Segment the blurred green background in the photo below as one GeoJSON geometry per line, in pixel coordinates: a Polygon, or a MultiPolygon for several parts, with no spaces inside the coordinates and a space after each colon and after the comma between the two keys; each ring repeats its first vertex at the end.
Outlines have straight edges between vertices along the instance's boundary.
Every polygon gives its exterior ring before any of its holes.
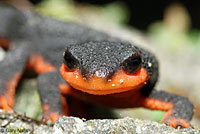
{"type": "MultiPolygon", "coordinates": [[[[186,7],[189,5],[193,6],[199,3],[190,2],[191,4],[184,3],[184,1],[169,1],[165,3],[157,1],[151,3],[151,4],[147,6],[152,8],[145,9],[148,3],[144,1],[138,4],[137,2],[130,4],[135,4],[141,6],[134,9],[135,8],[130,9],[130,8],[127,4],[131,3],[127,1],[111,0],[99,2],[94,0],[44,0],[38,3],[33,1],[36,5],[36,10],[42,14],[51,16],[61,20],[72,21],[77,21],[81,23],[83,20],[86,13],[88,17],[93,16],[97,16],[98,18],[113,24],[125,26],[131,29],[136,29],[141,30],[150,36],[154,40],[160,44],[167,45],[173,49],[179,48],[182,44],[189,45],[194,45],[200,52],[200,34],[199,30],[200,26],[200,21],[192,20],[195,21],[194,25],[192,21],[191,15],[186,7]],[[136,20],[140,15],[141,20],[136,20]],[[163,7],[161,9],[155,7],[163,7]],[[152,15],[157,13],[159,15],[152,15]],[[142,8],[139,11],[138,8],[142,8]],[[136,22],[134,24],[134,18],[136,22]],[[145,16],[141,15],[145,14],[145,16]],[[138,22],[142,24],[138,24],[138,22]]],[[[199,14],[196,18],[200,17],[200,11],[196,7],[191,7],[199,14]]]]}

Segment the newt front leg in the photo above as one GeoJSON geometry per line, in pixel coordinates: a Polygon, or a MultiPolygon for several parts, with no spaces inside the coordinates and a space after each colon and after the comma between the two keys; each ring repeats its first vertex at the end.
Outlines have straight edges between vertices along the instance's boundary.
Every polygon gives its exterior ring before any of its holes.
{"type": "Polygon", "coordinates": [[[61,116],[62,115],[68,115],[68,106],[66,102],[66,99],[61,94],[61,92],[59,92],[59,84],[63,84],[63,85],[67,84],[60,75],[59,72],[55,71],[56,72],[48,72],[40,75],[38,79],[38,91],[40,95],[43,106],[43,111],[44,113],[43,118],[43,122],[45,122],[49,120],[49,119],[53,122],[55,123],[57,118],[61,116]]]}
{"type": "Polygon", "coordinates": [[[173,94],[168,93],[163,91],[153,90],[149,95],[149,96],[142,99],[142,106],[150,109],[157,110],[167,111],[164,116],[162,120],[162,122],[166,124],[175,128],[185,128],[192,127],[190,123],[188,122],[191,120],[193,113],[193,104],[185,97],[173,94]]]}
{"type": "Polygon", "coordinates": [[[30,56],[34,51],[34,48],[31,46],[27,46],[31,43],[29,42],[16,42],[14,43],[16,46],[10,49],[7,53],[4,59],[0,63],[0,108],[4,109],[5,110],[10,110],[13,108],[14,104],[14,100],[15,90],[22,75],[26,66],[26,64],[30,56]]]}

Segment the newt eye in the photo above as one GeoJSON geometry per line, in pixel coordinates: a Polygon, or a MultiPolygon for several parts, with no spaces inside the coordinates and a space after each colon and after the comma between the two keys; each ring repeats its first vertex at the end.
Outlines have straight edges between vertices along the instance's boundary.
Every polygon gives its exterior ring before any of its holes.
{"type": "Polygon", "coordinates": [[[128,73],[136,73],[141,67],[141,65],[142,61],[140,56],[133,56],[131,57],[130,57],[124,61],[123,65],[123,69],[128,73]]]}
{"type": "Polygon", "coordinates": [[[65,51],[64,54],[64,63],[67,67],[70,71],[71,70],[75,68],[76,67],[76,63],[75,58],[71,55],[72,54],[67,51],[65,51]]]}

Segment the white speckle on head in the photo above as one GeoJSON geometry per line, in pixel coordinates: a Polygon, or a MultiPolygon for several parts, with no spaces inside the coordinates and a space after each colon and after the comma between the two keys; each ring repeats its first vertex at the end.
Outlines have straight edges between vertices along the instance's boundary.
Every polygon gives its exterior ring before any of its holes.
{"type": "Polygon", "coordinates": [[[150,62],[148,62],[148,67],[152,67],[152,63],[150,62]]]}
{"type": "Polygon", "coordinates": [[[116,84],[112,84],[113,87],[117,85],[116,84]]]}
{"type": "Polygon", "coordinates": [[[98,71],[96,71],[95,74],[97,77],[104,78],[106,76],[104,72],[98,71]]]}
{"type": "Polygon", "coordinates": [[[64,51],[63,54],[63,58],[65,54],[65,53],[64,51]]]}
{"type": "Polygon", "coordinates": [[[2,61],[6,55],[6,53],[0,46],[0,61],[2,61]]]}
{"type": "Polygon", "coordinates": [[[145,86],[147,83],[148,82],[144,82],[145,86]]]}
{"type": "Polygon", "coordinates": [[[108,79],[108,82],[111,82],[111,79],[108,79]]]}
{"type": "Polygon", "coordinates": [[[78,75],[78,72],[76,71],[73,73],[76,75],[78,75]]]}
{"type": "Polygon", "coordinates": [[[100,77],[100,72],[98,71],[96,71],[95,74],[97,77],[100,77]]]}
{"type": "Polygon", "coordinates": [[[76,75],[76,79],[78,79],[78,75],[76,75]]]}
{"type": "Polygon", "coordinates": [[[120,79],[120,84],[121,84],[125,81],[123,79],[120,79]]]}

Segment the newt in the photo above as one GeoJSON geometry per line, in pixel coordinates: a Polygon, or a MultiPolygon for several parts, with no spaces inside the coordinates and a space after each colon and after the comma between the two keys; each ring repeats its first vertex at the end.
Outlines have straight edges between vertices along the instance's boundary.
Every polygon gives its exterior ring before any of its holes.
{"type": "Polygon", "coordinates": [[[12,110],[14,103],[14,97],[16,88],[23,75],[26,70],[31,69],[35,71],[38,75],[37,79],[38,89],[42,104],[44,113],[43,118],[55,122],[57,118],[63,115],[69,115],[69,112],[66,95],[79,99],[83,101],[114,108],[127,108],[142,107],[154,110],[161,110],[166,112],[162,120],[164,123],[175,128],[183,128],[192,127],[190,123],[193,113],[193,104],[185,97],[169,93],[155,89],[155,85],[158,79],[158,62],[155,56],[151,52],[136,45],[111,36],[103,32],[95,30],[86,26],[72,22],[64,22],[56,20],[46,16],[42,16],[33,11],[27,10],[21,10],[9,5],[0,6],[0,46],[7,50],[6,56],[0,64],[0,108],[7,110],[12,110]]]}

